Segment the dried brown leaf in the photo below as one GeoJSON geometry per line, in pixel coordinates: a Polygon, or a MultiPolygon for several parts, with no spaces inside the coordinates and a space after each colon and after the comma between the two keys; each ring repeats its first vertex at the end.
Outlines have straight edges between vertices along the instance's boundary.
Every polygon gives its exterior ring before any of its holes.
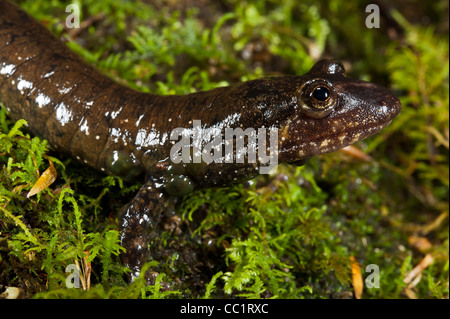
{"type": "Polygon", "coordinates": [[[27,199],[28,198],[40,192],[45,189],[49,186],[55,181],[57,177],[57,173],[56,170],[52,164],[43,172],[43,173],[36,182],[32,188],[27,195],[27,199]]]}
{"type": "Polygon", "coordinates": [[[351,270],[352,282],[354,293],[356,299],[361,299],[363,291],[363,280],[359,263],[356,260],[353,256],[350,256],[351,266],[351,270]]]}

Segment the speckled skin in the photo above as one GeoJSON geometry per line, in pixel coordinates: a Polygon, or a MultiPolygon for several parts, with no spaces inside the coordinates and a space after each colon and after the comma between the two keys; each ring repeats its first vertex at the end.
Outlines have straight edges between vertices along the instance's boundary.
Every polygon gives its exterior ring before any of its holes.
{"type": "Polygon", "coordinates": [[[7,107],[13,119],[26,118],[31,132],[47,139],[55,149],[99,170],[131,179],[144,173],[146,181],[134,199],[123,211],[120,223],[123,246],[128,250],[121,258],[132,271],[132,276],[138,276],[142,263],[149,259],[148,239],[152,229],[156,229],[160,217],[167,208],[170,195],[182,195],[195,188],[225,185],[256,176],[261,163],[173,164],[169,156],[171,147],[170,133],[175,128],[191,128],[194,120],[201,120],[202,131],[214,127],[224,132],[225,128],[274,128],[278,130],[278,162],[296,162],[344,147],[376,133],[389,124],[400,110],[400,101],[388,90],[375,84],[346,78],[343,66],[336,60],[320,60],[307,74],[255,80],[203,92],[185,95],[162,96],[138,92],[118,84],[88,65],[27,14],[7,1],[0,0],[0,101],[7,107]],[[317,87],[326,89],[328,93],[326,100],[317,100],[317,87]]]}

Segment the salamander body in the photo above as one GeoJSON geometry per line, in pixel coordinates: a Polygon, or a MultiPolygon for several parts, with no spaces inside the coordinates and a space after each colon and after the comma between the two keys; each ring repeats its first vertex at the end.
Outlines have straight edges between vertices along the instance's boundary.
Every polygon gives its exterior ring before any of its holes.
{"type": "Polygon", "coordinates": [[[158,223],[163,211],[167,209],[169,196],[186,194],[196,188],[226,185],[254,177],[272,164],[301,161],[316,155],[331,152],[361,140],[378,132],[389,124],[400,111],[400,102],[389,90],[375,84],[346,78],[344,66],[336,60],[324,60],[317,62],[306,75],[260,79],[192,94],[163,96],[139,92],[118,84],[91,67],[59,41],[45,28],[19,8],[4,0],[0,0],[0,100],[7,108],[14,119],[25,118],[32,133],[46,138],[54,149],[101,171],[128,179],[145,176],[145,182],[132,202],[123,210],[120,221],[122,245],[128,250],[121,258],[135,277],[151,253],[148,247],[149,233],[158,223]],[[244,154],[237,148],[239,139],[243,141],[244,154]],[[181,144],[183,136],[188,138],[181,144]],[[174,152],[176,145],[181,147],[174,152]]]}

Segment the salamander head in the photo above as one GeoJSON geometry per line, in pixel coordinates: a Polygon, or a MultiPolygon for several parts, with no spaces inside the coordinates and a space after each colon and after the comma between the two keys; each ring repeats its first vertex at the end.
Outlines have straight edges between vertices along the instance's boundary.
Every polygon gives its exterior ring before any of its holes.
{"type": "Polygon", "coordinates": [[[308,73],[302,77],[296,93],[297,101],[294,107],[281,123],[278,135],[279,141],[279,162],[289,161],[287,162],[297,161],[321,154],[331,152],[357,142],[378,132],[391,123],[392,119],[400,112],[401,106],[400,102],[390,90],[372,83],[345,78],[345,70],[342,64],[335,60],[323,60],[316,63],[308,73]]]}

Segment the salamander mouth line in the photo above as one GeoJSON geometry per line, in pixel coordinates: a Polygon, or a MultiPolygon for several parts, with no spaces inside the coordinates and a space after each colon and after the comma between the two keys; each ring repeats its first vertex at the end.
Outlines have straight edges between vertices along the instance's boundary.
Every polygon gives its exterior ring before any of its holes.
{"type": "Polygon", "coordinates": [[[300,159],[313,156],[331,152],[358,142],[366,138],[374,135],[389,125],[392,120],[389,120],[380,125],[376,125],[372,126],[368,125],[361,126],[361,127],[350,132],[340,132],[336,134],[329,134],[326,138],[322,135],[311,138],[288,148],[283,148],[282,145],[279,149],[279,153],[294,154],[300,159]]]}

